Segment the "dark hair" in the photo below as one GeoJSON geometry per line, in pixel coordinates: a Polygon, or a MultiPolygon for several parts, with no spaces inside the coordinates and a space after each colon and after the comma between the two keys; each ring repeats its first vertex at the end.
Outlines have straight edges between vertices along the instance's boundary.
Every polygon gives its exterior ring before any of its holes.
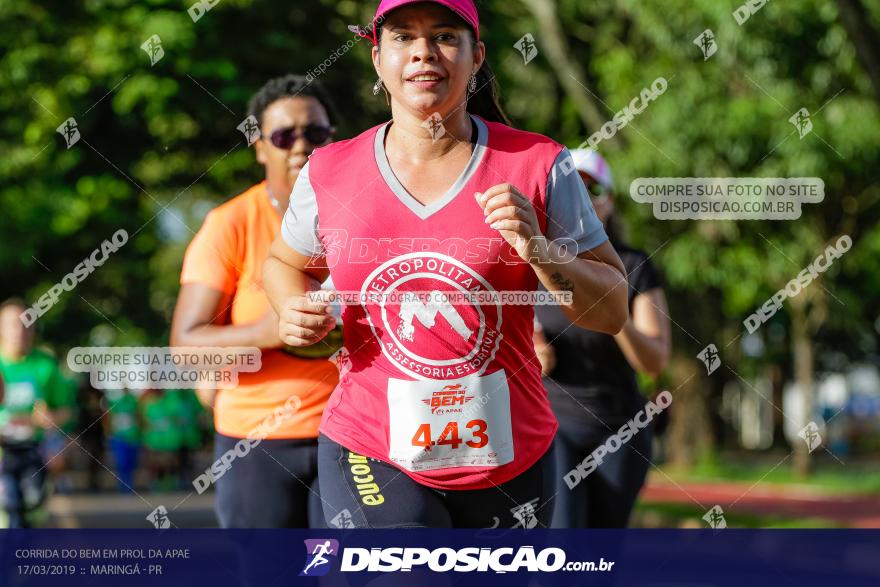
{"type": "Polygon", "coordinates": [[[262,128],[264,112],[271,104],[280,99],[288,97],[312,97],[318,100],[325,110],[331,125],[335,125],[338,118],[335,107],[328,93],[320,83],[312,78],[293,74],[288,74],[281,77],[271,79],[262,86],[251,98],[248,105],[248,115],[254,116],[262,128]]]}
{"type": "MultiPolygon", "coordinates": [[[[501,104],[500,91],[495,75],[486,58],[476,74],[476,90],[469,98],[467,104],[467,111],[488,121],[497,122],[507,125],[512,125],[501,104]]],[[[460,23],[467,27],[472,36],[474,47],[477,43],[477,37],[475,32],[467,22],[452,11],[450,11],[460,23]]],[[[376,40],[381,41],[383,23],[377,23],[376,40]]]]}
{"type": "Polygon", "coordinates": [[[619,222],[613,213],[606,218],[604,229],[612,245],[616,248],[619,246],[628,246],[624,237],[624,235],[619,222]]]}
{"type": "Polygon", "coordinates": [[[468,99],[467,111],[489,121],[499,122],[509,126],[512,124],[500,104],[500,90],[494,73],[487,60],[485,60],[476,75],[477,89],[468,99]]]}

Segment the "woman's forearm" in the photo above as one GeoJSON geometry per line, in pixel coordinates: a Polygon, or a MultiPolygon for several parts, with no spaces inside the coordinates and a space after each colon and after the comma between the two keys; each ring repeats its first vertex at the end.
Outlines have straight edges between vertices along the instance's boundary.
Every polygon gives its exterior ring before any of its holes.
{"type": "Polygon", "coordinates": [[[536,255],[539,260],[530,263],[539,279],[547,290],[553,292],[572,292],[572,304],[561,304],[561,308],[572,322],[581,327],[614,335],[622,329],[628,317],[627,298],[627,283],[622,264],[610,245],[593,259],[579,257],[553,242],[547,242],[547,255],[536,255]]]}
{"type": "Polygon", "coordinates": [[[321,283],[307,273],[289,265],[270,254],[263,266],[263,287],[269,301],[277,314],[281,313],[286,300],[293,296],[300,295],[319,288],[321,283]]]}
{"type": "Polygon", "coordinates": [[[257,324],[228,325],[226,318],[233,299],[233,295],[202,284],[188,283],[182,286],[177,302],[171,328],[170,345],[177,347],[214,347],[259,346],[257,324]]]}
{"type": "Polygon", "coordinates": [[[250,324],[232,325],[204,324],[185,331],[172,338],[172,345],[186,347],[242,347],[259,346],[258,333],[258,323],[248,323],[250,324]]]}
{"type": "Polygon", "coordinates": [[[639,331],[632,321],[628,321],[624,328],[614,337],[628,363],[636,370],[642,371],[656,377],[665,367],[669,355],[668,344],[662,337],[648,335],[639,331]]]}
{"type": "Polygon", "coordinates": [[[670,320],[664,293],[658,286],[647,291],[638,293],[634,298],[632,304],[632,316],[619,334],[615,335],[615,340],[629,363],[635,369],[646,372],[653,376],[659,375],[666,366],[671,350],[670,320]]]}

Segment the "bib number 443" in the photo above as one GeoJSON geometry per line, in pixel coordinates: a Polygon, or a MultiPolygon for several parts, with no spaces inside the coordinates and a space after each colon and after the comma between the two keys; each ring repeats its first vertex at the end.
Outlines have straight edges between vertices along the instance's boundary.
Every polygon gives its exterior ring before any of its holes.
{"type": "Polygon", "coordinates": [[[389,379],[388,390],[389,422],[389,459],[408,471],[419,472],[461,467],[494,468],[514,461],[514,451],[508,386],[505,372],[500,370],[484,376],[473,375],[453,380],[405,380],[389,379]]]}
{"type": "Polygon", "coordinates": [[[412,446],[423,447],[426,452],[431,450],[432,445],[448,445],[453,449],[458,449],[461,443],[476,450],[487,445],[489,441],[489,437],[486,431],[488,426],[486,421],[481,419],[475,419],[468,422],[465,427],[469,432],[470,439],[464,441],[459,434],[459,425],[457,421],[448,422],[435,440],[433,440],[431,423],[422,423],[417,429],[412,438],[412,446]]]}

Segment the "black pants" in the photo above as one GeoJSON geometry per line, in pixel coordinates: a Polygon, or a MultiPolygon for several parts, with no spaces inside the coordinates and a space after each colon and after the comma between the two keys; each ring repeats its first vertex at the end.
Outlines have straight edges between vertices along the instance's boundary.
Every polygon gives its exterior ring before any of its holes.
{"type": "MultiPolygon", "coordinates": [[[[215,509],[220,525],[225,528],[250,528],[321,527],[322,516],[317,480],[317,443],[315,439],[265,439],[245,455],[232,460],[230,468],[216,481],[215,509]]],[[[215,434],[215,460],[234,447],[241,439],[215,434]]]]}
{"type": "Polygon", "coordinates": [[[28,527],[26,513],[35,509],[44,501],[46,494],[46,469],[36,444],[21,446],[2,446],[2,469],[0,479],[3,485],[1,493],[4,497],[3,506],[9,518],[8,522],[10,528],[21,528],[28,527]]]}
{"type": "Polygon", "coordinates": [[[601,465],[570,489],[564,480],[565,474],[572,470],[598,447],[605,443],[610,433],[606,427],[580,426],[572,430],[561,426],[555,440],[556,455],[557,483],[554,516],[552,522],[553,528],[622,528],[627,526],[630,515],[643,484],[650,464],[651,452],[651,425],[641,430],[615,452],[610,452],[604,455],[601,465]]]}
{"type": "Polygon", "coordinates": [[[352,452],[322,434],[319,438],[319,476],[325,522],[331,528],[392,528],[421,527],[444,528],[460,527],[473,528],[549,528],[553,507],[554,460],[552,448],[533,466],[517,477],[496,487],[477,490],[439,491],[417,483],[396,467],[382,461],[367,458],[352,452]]]}

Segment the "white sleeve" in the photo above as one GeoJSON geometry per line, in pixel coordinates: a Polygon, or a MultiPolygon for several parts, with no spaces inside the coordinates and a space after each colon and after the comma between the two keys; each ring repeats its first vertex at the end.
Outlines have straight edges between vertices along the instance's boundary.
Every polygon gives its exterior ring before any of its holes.
{"type": "Polygon", "coordinates": [[[289,205],[284,215],[281,230],[282,237],[287,245],[294,250],[306,256],[319,256],[324,254],[323,246],[318,237],[318,214],[316,196],[308,177],[309,163],[307,162],[300,171],[289,199],[289,205]]]}
{"type": "Polygon", "coordinates": [[[546,197],[547,226],[545,235],[548,240],[565,239],[573,239],[577,244],[576,254],[580,254],[597,246],[609,239],[594,209],[581,177],[573,167],[572,156],[567,148],[563,148],[555,160],[548,177],[546,197]]]}

